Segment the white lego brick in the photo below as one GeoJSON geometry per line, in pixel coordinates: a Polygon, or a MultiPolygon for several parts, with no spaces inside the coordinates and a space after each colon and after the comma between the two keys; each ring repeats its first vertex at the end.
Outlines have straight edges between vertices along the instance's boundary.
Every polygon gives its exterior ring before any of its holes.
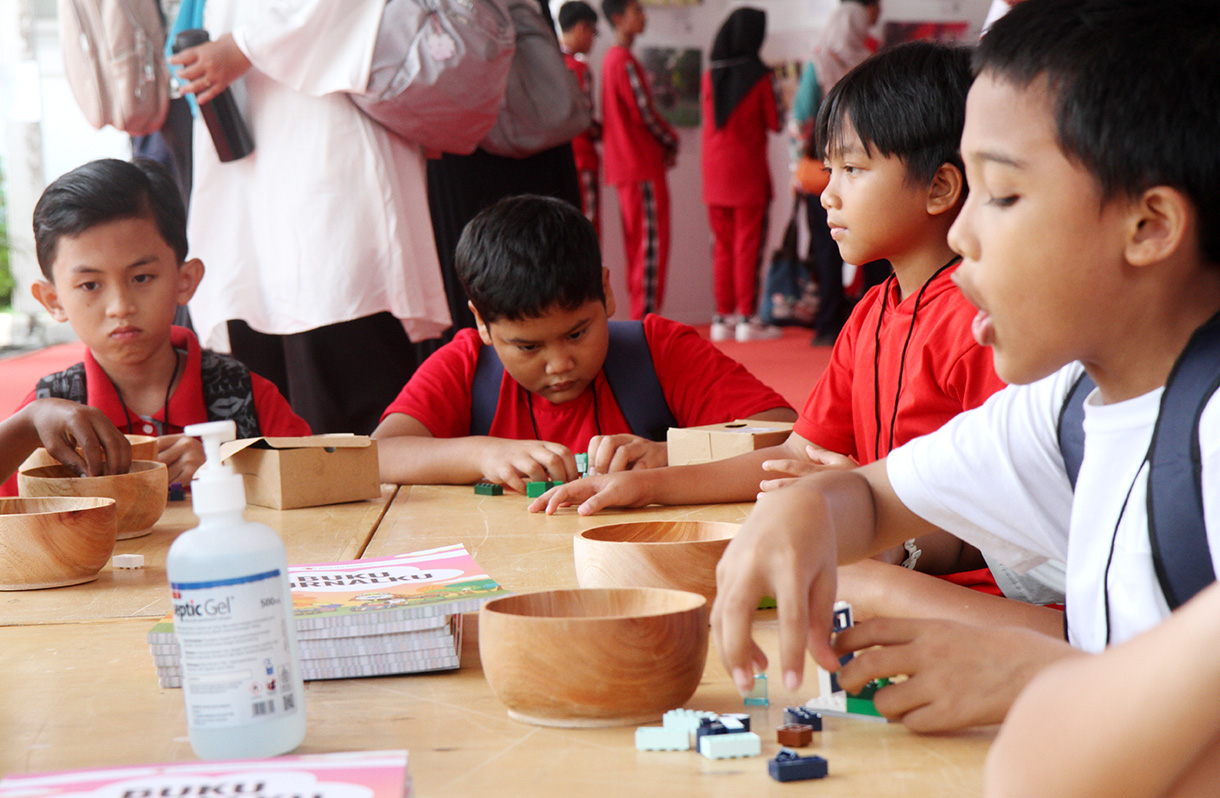
{"type": "Polygon", "coordinates": [[[144,556],[140,554],[121,554],[113,556],[113,567],[121,569],[138,569],[143,567],[144,563],[144,556]]]}
{"type": "Polygon", "coordinates": [[[699,752],[704,756],[711,759],[735,758],[759,756],[761,752],[761,741],[759,736],[752,732],[742,732],[725,734],[705,735],[699,739],[699,752]]]}
{"type": "Polygon", "coordinates": [[[677,728],[655,727],[643,726],[636,729],[635,738],[635,745],[638,750],[645,751],[685,751],[690,749],[690,736],[685,730],[677,728]]]}
{"type": "Polygon", "coordinates": [[[664,713],[662,722],[665,729],[680,729],[689,734],[693,734],[697,731],[701,719],[706,718],[715,719],[719,717],[715,712],[686,709],[674,709],[664,713]]]}

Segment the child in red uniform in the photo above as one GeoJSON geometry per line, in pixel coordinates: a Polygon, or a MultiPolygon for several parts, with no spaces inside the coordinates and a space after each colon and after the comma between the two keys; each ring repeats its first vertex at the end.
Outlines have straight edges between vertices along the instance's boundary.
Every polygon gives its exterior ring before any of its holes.
{"type": "MultiPolygon", "coordinates": [[[[582,0],[570,0],[560,7],[557,16],[561,31],[560,42],[566,66],[575,74],[580,89],[591,111],[594,107],[593,98],[593,78],[588,66],[579,56],[584,56],[591,50],[597,35],[597,12],[582,0]]],[[[593,224],[600,240],[601,235],[600,214],[600,161],[595,142],[601,139],[601,124],[594,118],[589,128],[572,140],[572,150],[580,183],[582,210],[593,224]]]]}
{"type": "Polygon", "coordinates": [[[99,410],[64,400],[48,398],[31,402],[0,423],[0,480],[7,480],[24,460],[40,446],[81,476],[125,473],[130,466],[131,444],[99,410]]]}
{"type": "Polygon", "coordinates": [[[602,91],[603,144],[607,183],[617,188],[623,227],[631,319],[642,319],[645,314],[660,311],[664,293],[669,251],[670,212],[666,170],[675,166],[678,143],[677,135],[655,110],[643,69],[630,51],[633,41],[645,28],[646,16],[638,0],[604,0],[601,10],[615,31],[616,44],[607,50],[602,63],[603,86],[602,91]]]}
{"type": "Polygon", "coordinates": [[[761,324],[756,315],[758,273],[772,192],[767,152],[767,131],[779,132],[780,124],[771,72],[758,56],[765,36],[766,12],[751,7],[734,10],[718,30],[712,48],[710,69],[704,74],[702,84],[702,156],[703,200],[708,207],[709,221],[714,236],[713,265],[716,311],[711,328],[712,340],[726,340],[732,332],[740,342],[779,337],[780,329],[761,324]]]}
{"type": "Polygon", "coordinates": [[[49,185],[36,205],[33,219],[37,256],[45,278],[31,286],[34,295],[57,321],[67,321],[88,348],[84,362],[42,379],[22,404],[46,397],[64,398],[99,408],[119,429],[127,433],[158,436],[159,459],[168,465],[170,482],[187,483],[204,458],[200,441],[179,434],[186,425],[212,420],[233,419],[238,426],[238,437],[309,435],[309,425],[293,412],[274,386],[230,357],[202,350],[191,331],[171,325],[177,307],[188,303],[205,271],[199,259],[187,260],[186,213],[173,179],[155,162],[103,159],[75,168],[49,185]]]}
{"type": "Polygon", "coordinates": [[[550,198],[527,195],[503,200],[482,212],[463,230],[455,262],[478,326],[461,332],[422,365],[385,413],[377,431],[382,480],[403,483],[466,483],[487,480],[524,492],[526,481],[575,479],[578,473],[573,453],[587,451],[590,469],[596,473],[664,466],[667,461],[664,431],[635,429],[628,416],[630,394],[643,383],[649,364],[656,375],[652,381],[675,426],[694,426],[744,418],[790,420],[796,416],[783,399],[687,326],[650,314],[641,322],[608,322],[615,306],[593,227],[573,206],[550,198]],[[628,383],[612,381],[610,359],[628,363],[628,383]],[[484,372],[489,364],[503,364],[490,385],[484,372]],[[624,343],[623,330],[636,336],[636,345],[624,343]],[[482,429],[477,419],[485,414],[493,416],[482,429]]]}
{"type": "MultiPolygon", "coordinates": [[[[559,487],[531,505],[531,509],[552,512],[562,505],[580,503],[580,513],[593,513],[607,507],[742,501],[754,498],[767,475],[801,475],[825,468],[869,463],[885,456],[894,446],[936,429],[963,410],[977,406],[1004,385],[995,374],[989,352],[971,337],[974,310],[950,280],[958,260],[947,244],[947,233],[963,202],[965,187],[958,147],[970,77],[968,51],[923,42],[898,46],[865,62],[834,88],[819,113],[818,134],[831,175],[821,201],[828,210],[832,230],[845,260],[861,263],[885,258],[893,264],[895,275],[861,300],[835,344],[829,365],[810,396],[787,443],[719,462],[665,469],[646,475],[599,476],[559,487]]],[[[900,547],[887,558],[933,573],[969,572],[995,590],[978,551],[943,533],[912,542],[910,555],[900,547]]],[[[1053,611],[1030,607],[1053,626],[1053,611]]],[[[939,580],[920,580],[941,596],[939,580]]],[[[762,484],[767,490],[787,481],[782,479],[762,484]]]]}

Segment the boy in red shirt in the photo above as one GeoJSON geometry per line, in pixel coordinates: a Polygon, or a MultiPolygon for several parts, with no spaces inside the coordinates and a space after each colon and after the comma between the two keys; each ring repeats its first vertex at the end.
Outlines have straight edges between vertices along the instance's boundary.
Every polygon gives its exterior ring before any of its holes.
{"type": "Polygon", "coordinates": [[[67,399],[99,408],[123,433],[158,436],[159,459],[168,465],[170,482],[187,483],[205,458],[200,441],[180,434],[186,425],[212,420],[233,419],[240,437],[309,435],[309,425],[294,413],[273,384],[230,357],[201,349],[193,333],[172,323],[176,308],[189,302],[205,271],[199,259],[187,259],[186,213],[174,181],[156,162],[104,159],[85,164],[61,176],[46,189],[36,205],[33,221],[37,256],[46,280],[35,282],[31,291],[56,321],[67,321],[88,349],[84,361],[64,371],[42,378],[21,406],[46,397],[67,399]]]}
{"type": "MultiPolygon", "coordinates": [[[[560,43],[566,66],[575,74],[580,89],[592,113],[593,107],[593,78],[588,66],[579,56],[584,56],[591,50],[596,39],[598,18],[595,10],[582,0],[569,0],[558,9],[558,23],[561,30],[560,43]]],[[[581,190],[582,211],[593,224],[600,240],[601,235],[599,171],[600,161],[595,142],[601,139],[601,124],[594,118],[589,127],[572,140],[572,148],[581,190]]]]}
{"type": "MultiPolygon", "coordinates": [[[[742,501],[754,499],[761,482],[769,476],[803,475],[828,467],[849,467],[883,458],[893,447],[936,429],[962,411],[981,404],[1004,385],[995,373],[989,352],[972,338],[971,323],[976,311],[950,281],[959,259],[946,242],[966,192],[958,144],[970,85],[969,51],[919,41],[886,51],[865,62],[834,87],[819,111],[817,140],[823,143],[830,180],[821,198],[844,260],[860,263],[888,259],[894,267],[894,275],[873,289],[857,305],[833,349],[831,361],[807,401],[791,436],[781,445],[723,461],[665,469],[644,475],[601,476],[562,486],[533,502],[531,510],[552,512],[565,504],[579,504],[581,514],[591,514],[607,507],[742,501]]],[[[979,589],[998,593],[978,550],[942,532],[912,542],[886,554],[889,561],[937,574],[964,572],[961,582],[980,581],[979,589]]],[[[1014,575],[1004,572],[1016,595],[1029,588],[1014,575]]],[[[945,591],[937,580],[917,580],[939,596],[945,591]]],[[[1053,626],[1053,611],[1029,607],[1053,626]]],[[[782,485],[785,479],[761,483],[764,490],[782,485]]]]}
{"type": "Polygon", "coordinates": [[[607,182],[617,188],[623,227],[631,319],[641,319],[647,313],[660,312],[664,293],[669,251],[670,212],[666,170],[675,166],[678,146],[677,135],[656,111],[643,69],[629,50],[635,38],[645,30],[646,16],[638,0],[604,0],[601,10],[615,31],[616,44],[608,49],[603,59],[602,74],[603,147],[607,182]]]}
{"type": "Polygon", "coordinates": [[[796,417],[783,399],[687,326],[650,314],[641,322],[609,322],[615,306],[592,224],[571,205],[551,198],[528,195],[504,199],[478,215],[465,228],[456,251],[456,266],[478,326],[463,331],[424,362],[385,413],[377,431],[382,480],[407,484],[497,482],[524,493],[527,481],[575,479],[579,474],[573,452],[587,452],[590,471],[596,473],[664,466],[667,461],[665,436],[668,426],[695,426],[748,417],[784,421],[796,417]],[[657,399],[644,414],[636,412],[645,388],[657,399]]]}

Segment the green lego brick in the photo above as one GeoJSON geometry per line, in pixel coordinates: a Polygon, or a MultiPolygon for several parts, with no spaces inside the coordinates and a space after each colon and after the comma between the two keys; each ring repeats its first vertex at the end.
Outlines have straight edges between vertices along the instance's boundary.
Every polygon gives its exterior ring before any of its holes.
{"type": "Polygon", "coordinates": [[[773,609],[777,607],[776,600],[772,597],[766,596],[759,600],[758,609],[773,609]]]}
{"type": "Polygon", "coordinates": [[[503,494],[503,486],[498,484],[481,482],[474,485],[474,493],[480,495],[498,496],[503,494]]]}
{"type": "Polygon", "coordinates": [[[881,713],[877,710],[871,698],[861,698],[850,695],[846,696],[846,711],[849,713],[882,717],[881,713]]]}
{"type": "Polygon", "coordinates": [[[527,496],[531,498],[536,498],[542,495],[548,490],[554,487],[564,484],[563,481],[532,481],[527,483],[527,496]]]}

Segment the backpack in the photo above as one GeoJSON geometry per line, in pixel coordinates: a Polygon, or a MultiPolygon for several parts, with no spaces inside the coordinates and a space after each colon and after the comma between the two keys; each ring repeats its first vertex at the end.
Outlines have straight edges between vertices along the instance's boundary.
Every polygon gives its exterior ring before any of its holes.
{"type": "Polygon", "coordinates": [[[492,127],[501,108],[514,51],[512,23],[503,0],[387,0],[374,49],[366,93],[348,95],[357,108],[390,131],[429,150],[461,154],[471,153],[492,127]]]}
{"type": "MultiPolygon", "coordinates": [[[[665,440],[669,427],[679,426],[665,399],[641,321],[613,322],[609,323],[609,344],[603,370],[615,400],[633,433],[653,441],[665,440]]],[[[504,368],[493,347],[484,345],[480,351],[472,384],[471,435],[488,435],[496,413],[504,368]]]]}
{"type": "MultiPolygon", "coordinates": [[[[208,421],[231,420],[235,422],[238,439],[258,437],[262,434],[254,405],[252,381],[248,368],[236,359],[204,349],[201,353],[200,367],[203,395],[208,421]]],[[[65,399],[81,404],[88,404],[85,363],[80,362],[62,371],[42,377],[35,387],[35,399],[52,397],[65,399]]]]}
{"type": "Polygon", "coordinates": [[[67,80],[86,120],[98,129],[108,124],[133,136],[147,135],[160,129],[168,110],[170,77],[162,52],[165,40],[165,30],[157,0],[58,0],[60,39],[67,80]]]}
{"type": "MultiPolygon", "coordinates": [[[[1220,386],[1220,314],[1196,330],[1172,370],[1165,385],[1147,459],[1149,463],[1147,506],[1149,534],[1155,571],[1168,605],[1173,611],[1216,580],[1207,536],[1202,497],[1202,468],[1199,443],[1199,421],[1204,408],[1220,386]]],[[[1074,489],[1083,456],[1084,438],[1084,401],[1096,385],[1087,374],[1082,374],[1068,393],[1058,418],[1057,437],[1069,479],[1074,489]]]]}
{"type": "Polygon", "coordinates": [[[542,13],[538,0],[507,0],[516,34],[516,49],[512,59],[503,105],[493,127],[478,146],[490,153],[513,158],[523,158],[569,142],[591,125],[591,113],[574,74],[566,68],[552,24],[542,13]]]}

